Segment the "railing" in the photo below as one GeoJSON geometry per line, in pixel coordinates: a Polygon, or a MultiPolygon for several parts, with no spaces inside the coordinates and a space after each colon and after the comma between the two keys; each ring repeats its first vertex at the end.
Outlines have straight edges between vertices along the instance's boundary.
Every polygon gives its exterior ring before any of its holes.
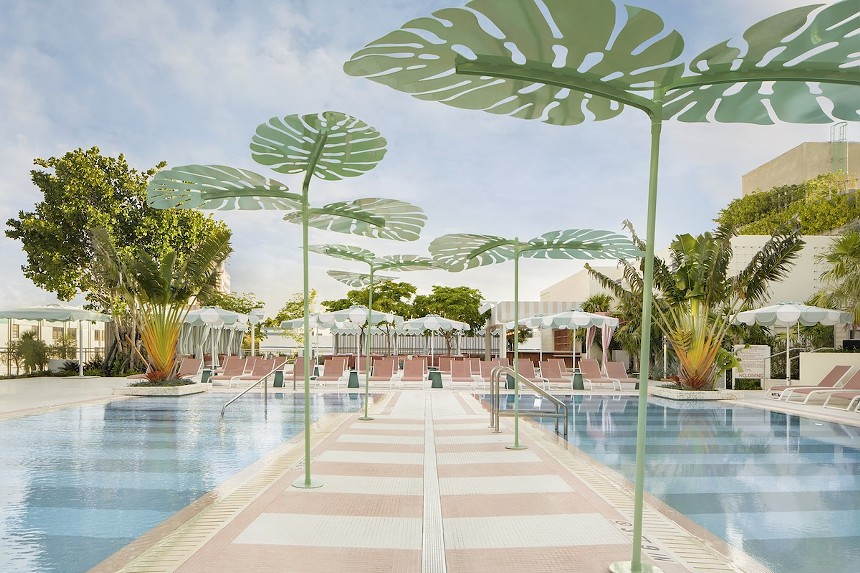
{"type": "Polygon", "coordinates": [[[222,407],[221,414],[222,418],[224,416],[226,408],[259,384],[263,382],[264,403],[264,407],[267,407],[268,395],[268,378],[285,366],[282,366],[273,370],[252,384],[236,396],[231,399],[222,407]]]}
{"type": "Polygon", "coordinates": [[[518,384],[526,386],[542,397],[550,401],[555,406],[555,412],[540,410],[519,410],[520,415],[536,417],[555,417],[555,432],[559,435],[559,420],[564,419],[563,437],[568,438],[569,416],[569,411],[566,404],[526,378],[515,372],[513,368],[505,366],[495,366],[491,372],[490,389],[491,393],[490,426],[496,433],[500,433],[500,419],[502,415],[509,416],[514,415],[513,411],[504,411],[500,410],[501,386],[504,374],[506,379],[507,375],[516,377],[518,384]]]}

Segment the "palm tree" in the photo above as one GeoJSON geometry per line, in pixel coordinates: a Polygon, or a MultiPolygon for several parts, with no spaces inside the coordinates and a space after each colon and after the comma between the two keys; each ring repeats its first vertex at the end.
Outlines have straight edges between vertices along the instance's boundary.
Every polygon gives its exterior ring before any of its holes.
{"type": "MultiPolygon", "coordinates": [[[[761,303],[766,296],[768,282],[783,279],[804,244],[797,229],[782,232],[774,235],[739,273],[733,276],[729,275],[729,265],[732,255],[731,238],[737,235],[734,227],[723,224],[715,230],[695,237],[689,234],[680,235],[671,243],[669,261],[654,258],[654,288],[660,294],[654,299],[655,323],[669,341],[680,363],[679,378],[682,386],[689,389],[713,389],[715,376],[731,365],[731,355],[721,347],[731,320],[737,312],[761,303]]],[[[641,305],[643,281],[639,266],[622,260],[621,264],[627,288],[587,265],[588,272],[625,304],[641,305]]],[[[624,221],[635,242],[644,251],[645,245],[635,233],[629,221],[624,221]]]]}
{"type": "Polygon", "coordinates": [[[231,232],[226,229],[218,229],[182,256],[171,248],[156,257],[139,248],[129,253],[117,251],[109,237],[103,230],[93,230],[93,240],[103,273],[116,294],[127,306],[138,329],[156,380],[163,380],[171,377],[175,372],[176,347],[182,324],[191,304],[199,297],[208,295],[215,287],[215,278],[219,268],[232,250],[229,244],[231,232]]]}
{"type": "Polygon", "coordinates": [[[822,274],[821,278],[825,284],[825,288],[814,296],[814,304],[849,311],[852,315],[851,338],[854,338],[855,327],[860,323],[860,232],[852,230],[834,239],[828,251],[817,256],[816,260],[829,264],[829,269],[822,274]]]}

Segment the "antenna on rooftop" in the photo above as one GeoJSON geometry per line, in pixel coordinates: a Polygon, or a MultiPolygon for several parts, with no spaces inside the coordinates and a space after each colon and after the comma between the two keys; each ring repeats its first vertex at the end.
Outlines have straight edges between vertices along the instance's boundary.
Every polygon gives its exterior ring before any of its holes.
{"type": "Polygon", "coordinates": [[[840,191],[846,191],[848,186],[848,153],[847,130],[847,122],[839,122],[832,125],[830,129],[831,161],[831,173],[842,173],[843,175],[840,181],[840,191]]]}

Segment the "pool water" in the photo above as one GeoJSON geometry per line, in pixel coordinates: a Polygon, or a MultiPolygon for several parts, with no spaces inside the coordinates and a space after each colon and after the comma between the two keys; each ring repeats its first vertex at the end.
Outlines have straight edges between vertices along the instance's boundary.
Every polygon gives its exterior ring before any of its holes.
{"type": "MultiPolygon", "coordinates": [[[[271,394],[265,412],[261,397],[249,394],[230,406],[223,420],[219,412],[227,397],[214,394],[200,394],[179,399],[141,398],[73,408],[0,422],[0,572],[57,572],[70,573],[87,570],[303,430],[303,395],[277,393],[271,394]]],[[[359,394],[311,395],[311,416],[314,421],[329,413],[358,411],[362,402],[359,394]]]]}
{"type": "MultiPolygon", "coordinates": [[[[860,427],[821,422],[783,413],[705,402],[692,403],[650,398],[648,408],[646,473],[645,490],[738,549],[742,550],[777,573],[807,573],[815,571],[853,573],[860,568],[860,427]]],[[[633,481],[635,465],[638,398],[619,396],[582,396],[566,397],[573,413],[568,441],[584,452],[633,481]]],[[[521,408],[532,409],[533,396],[522,396],[521,408]]],[[[545,417],[540,421],[551,431],[555,421],[545,417]]]]}

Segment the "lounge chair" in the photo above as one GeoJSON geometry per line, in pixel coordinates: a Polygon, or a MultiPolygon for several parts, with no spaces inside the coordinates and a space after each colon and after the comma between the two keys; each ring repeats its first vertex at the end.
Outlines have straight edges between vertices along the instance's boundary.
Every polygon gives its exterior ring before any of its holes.
{"type": "Polygon", "coordinates": [[[243,375],[244,373],[245,360],[236,356],[226,358],[224,363],[222,372],[218,374],[211,376],[209,380],[213,385],[218,385],[224,381],[229,388],[233,379],[243,375]]]}
{"type": "Polygon", "coordinates": [[[199,382],[202,375],[203,360],[190,357],[186,357],[182,361],[176,374],[176,378],[179,379],[193,380],[199,382]]]}
{"type": "Polygon", "coordinates": [[[452,363],[451,380],[451,388],[466,386],[469,390],[474,384],[474,379],[471,373],[471,366],[469,362],[465,360],[457,360],[452,363]]]}
{"type": "Polygon", "coordinates": [[[499,365],[498,359],[492,359],[490,360],[480,360],[479,365],[479,374],[475,379],[478,385],[480,386],[484,385],[489,386],[491,379],[492,370],[499,365]]]}
{"type": "Polygon", "coordinates": [[[452,372],[452,363],[454,362],[454,358],[450,356],[439,356],[438,359],[438,370],[441,372],[443,376],[450,376],[452,372]]]}
{"type": "Polygon", "coordinates": [[[560,372],[565,376],[572,378],[575,373],[573,369],[567,367],[565,360],[561,358],[548,358],[547,361],[554,362],[558,363],[560,372]]]}
{"type": "Polygon", "coordinates": [[[330,357],[325,359],[323,373],[316,377],[316,382],[321,385],[325,385],[332,382],[337,387],[344,379],[348,371],[346,367],[347,360],[343,357],[330,357]]]}
{"type": "Polygon", "coordinates": [[[416,387],[423,388],[427,379],[427,368],[425,358],[413,358],[408,359],[404,362],[402,374],[399,379],[399,383],[401,387],[416,387]]]}
{"type": "Polygon", "coordinates": [[[807,388],[836,388],[839,382],[847,373],[852,367],[845,365],[835,365],[828,374],[824,376],[818,384],[814,386],[800,386],[782,385],[772,386],[767,390],[766,398],[781,400],[789,395],[794,389],[807,388]]]}
{"type": "Polygon", "coordinates": [[[595,385],[611,385],[613,390],[621,390],[620,382],[617,379],[603,376],[600,370],[599,362],[595,359],[589,359],[585,358],[580,360],[579,365],[584,385],[590,390],[594,390],[595,385]]]}
{"type": "Polygon", "coordinates": [[[546,360],[541,362],[541,376],[545,381],[548,388],[550,388],[554,385],[559,386],[566,390],[572,390],[572,377],[566,375],[562,372],[558,361],[554,360],[546,360]]]}
{"type": "Polygon", "coordinates": [[[474,375],[480,375],[480,358],[466,358],[470,368],[470,373],[474,375]]]}
{"type": "Polygon", "coordinates": [[[536,374],[534,367],[534,363],[529,359],[521,359],[519,363],[518,371],[519,375],[525,378],[535,385],[545,387],[546,383],[544,379],[536,374]]]}
{"type": "Polygon", "coordinates": [[[381,359],[377,359],[373,364],[373,369],[369,379],[369,382],[373,384],[382,383],[388,383],[388,387],[392,388],[395,382],[397,370],[396,367],[396,360],[383,358],[381,359]]]}
{"type": "Polygon", "coordinates": [[[838,387],[830,388],[820,388],[816,387],[810,388],[797,387],[787,390],[786,401],[789,402],[794,398],[804,397],[801,403],[806,405],[811,399],[829,395],[830,393],[848,391],[860,391],[860,369],[852,374],[844,384],[838,387]]]}
{"type": "Polygon", "coordinates": [[[255,365],[259,357],[255,355],[256,356],[250,356],[246,357],[245,362],[245,374],[250,374],[254,371],[255,365]]]}
{"type": "Polygon", "coordinates": [[[625,384],[629,385],[628,390],[635,390],[640,379],[631,377],[627,373],[626,368],[623,362],[617,361],[611,361],[606,363],[606,377],[618,380],[620,386],[623,391],[625,384]]]}
{"type": "Polygon", "coordinates": [[[826,408],[837,409],[848,412],[857,410],[860,405],[860,390],[844,390],[840,391],[834,391],[829,393],[823,405],[826,408]],[[830,405],[831,400],[835,398],[846,402],[844,406],[841,406],[837,404],[830,405]]]}
{"type": "Polygon", "coordinates": [[[275,370],[275,358],[265,359],[258,358],[258,359],[254,361],[254,367],[251,373],[245,374],[234,378],[231,383],[238,383],[247,382],[248,384],[252,384],[269,375],[273,374],[275,370]]]}

